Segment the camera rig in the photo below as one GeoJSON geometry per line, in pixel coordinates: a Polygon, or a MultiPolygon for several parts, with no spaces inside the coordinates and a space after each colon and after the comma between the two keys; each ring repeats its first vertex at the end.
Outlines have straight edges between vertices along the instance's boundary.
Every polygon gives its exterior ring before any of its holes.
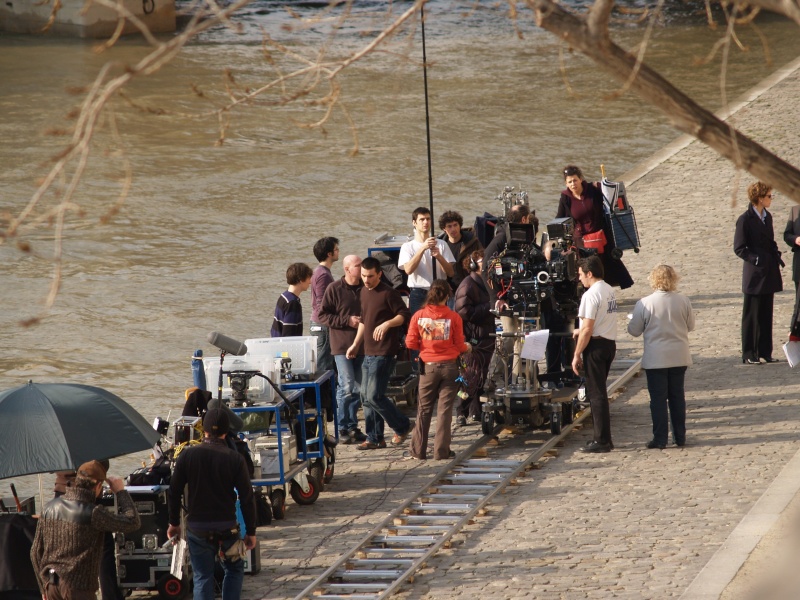
{"type": "MultiPolygon", "coordinates": [[[[568,217],[549,222],[541,246],[536,244],[534,227],[528,224],[498,223],[506,231],[506,248],[490,259],[487,269],[488,283],[508,306],[499,313],[504,329],[498,336],[497,352],[503,366],[503,385],[496,388],[483,405],[482,428],[484,433],[491,435],[498,424],[514,426],[543,427],[549,422],[553,434],[559,434],[563,424],[571,424],[578,406],[576,396],[580,380],[565,371],[540,377],[536,361],[521,358],[521,351],[525,335],[544,328],[545,323],[551,326],[550,336],[571,337],[583,289],[578,280],[578,252],[573,246],[574,222],[568,217]],[[553,323],[562,324],[559,331],[553,330],[553,323]]],[[[501,198],[514,191],[506,188],[501,198]]],[[[512,206],[504,200],[504,209],[512,206]]]]}

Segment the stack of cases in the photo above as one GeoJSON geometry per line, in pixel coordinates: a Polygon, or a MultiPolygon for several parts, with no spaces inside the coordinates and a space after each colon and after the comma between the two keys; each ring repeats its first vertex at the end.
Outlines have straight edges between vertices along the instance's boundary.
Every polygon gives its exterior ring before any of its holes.
{"type": "Polygon", "coordinates": [[[160,578],[170,573],[173,550],[173,546],[169,545],[166,549],[161,548],[167,542],[168,514],[167,497],[169,486],[162,485],[152,486],[130,486],[126,488],[133,500],[139,513],[141,521],[141,529],[128,534],[115,533],[118,562],[118,582],[121,588],[154,588],[160,578]]]}

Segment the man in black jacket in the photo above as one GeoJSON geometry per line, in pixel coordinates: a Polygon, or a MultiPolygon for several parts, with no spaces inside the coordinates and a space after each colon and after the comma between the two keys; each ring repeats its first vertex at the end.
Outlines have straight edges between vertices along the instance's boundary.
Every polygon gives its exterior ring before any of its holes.
{"type": "Polygon", "coordinates": [[[178,457],[170,484],[168,538],[181,537],[180,514],[182,497],[187,504],[186,531],[193,571],[195,600],[214,600],[214,567],[216,555],[224,554],[222,565],[225,573],[222,589],[223,600],[239,600],[243,581],[244,565],[234,545],[240,546],[241,535],[236,517],[236,497],[238,492],[245,528],[244,546],[248,551],[255,547],[256,512],[250,477],[244,458],[238,453],[228,447],[226,439],[230,426],[227,414],[221,408],[211,408],[203,419],[204,436],[203,443],[184,450],[178,457]]]}

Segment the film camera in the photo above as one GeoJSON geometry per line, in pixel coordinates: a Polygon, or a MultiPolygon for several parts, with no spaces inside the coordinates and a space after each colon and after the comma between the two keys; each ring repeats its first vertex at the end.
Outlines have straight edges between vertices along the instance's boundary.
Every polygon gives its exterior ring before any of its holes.
{"type": "Polygon", "coordinates": [[[580,298],[578,278],[578,255],[572,246],[574,225],[571,217],[552,220],[547,225],[547,234],[542,245],[550,248],[548,258],[544,249],[535,243],[533,224],[505,223],[507,244],[505,250],[493,259],[487,269],[488,278],[498,294],[508,305],[508,314],[527,317],[538,317],[544,312],[557,311],[566,319],[576,317],[580,298]]]}

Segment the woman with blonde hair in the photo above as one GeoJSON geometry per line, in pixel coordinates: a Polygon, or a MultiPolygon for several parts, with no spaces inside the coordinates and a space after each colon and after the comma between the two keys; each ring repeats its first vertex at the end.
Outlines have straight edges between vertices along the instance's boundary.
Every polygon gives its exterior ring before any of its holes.
{"type": "Polygon", "coordinates": [[[646,447],[663,449],[667,446],[669,420],[672,426],[674,444],[684,447],[686,440],[686,407],[684,385],[686,369],[692,364],[688,335],[695,327],[695,318],[689,298],[676,292],[679,276],[673,267],[661,264],[655,267],[647,278],[654,293],[638,301],[628,326],[628,332],[635,337],[644,334],[644,346],[642,365],[646,372],[653,426],[653,437],[646,447]]]}

